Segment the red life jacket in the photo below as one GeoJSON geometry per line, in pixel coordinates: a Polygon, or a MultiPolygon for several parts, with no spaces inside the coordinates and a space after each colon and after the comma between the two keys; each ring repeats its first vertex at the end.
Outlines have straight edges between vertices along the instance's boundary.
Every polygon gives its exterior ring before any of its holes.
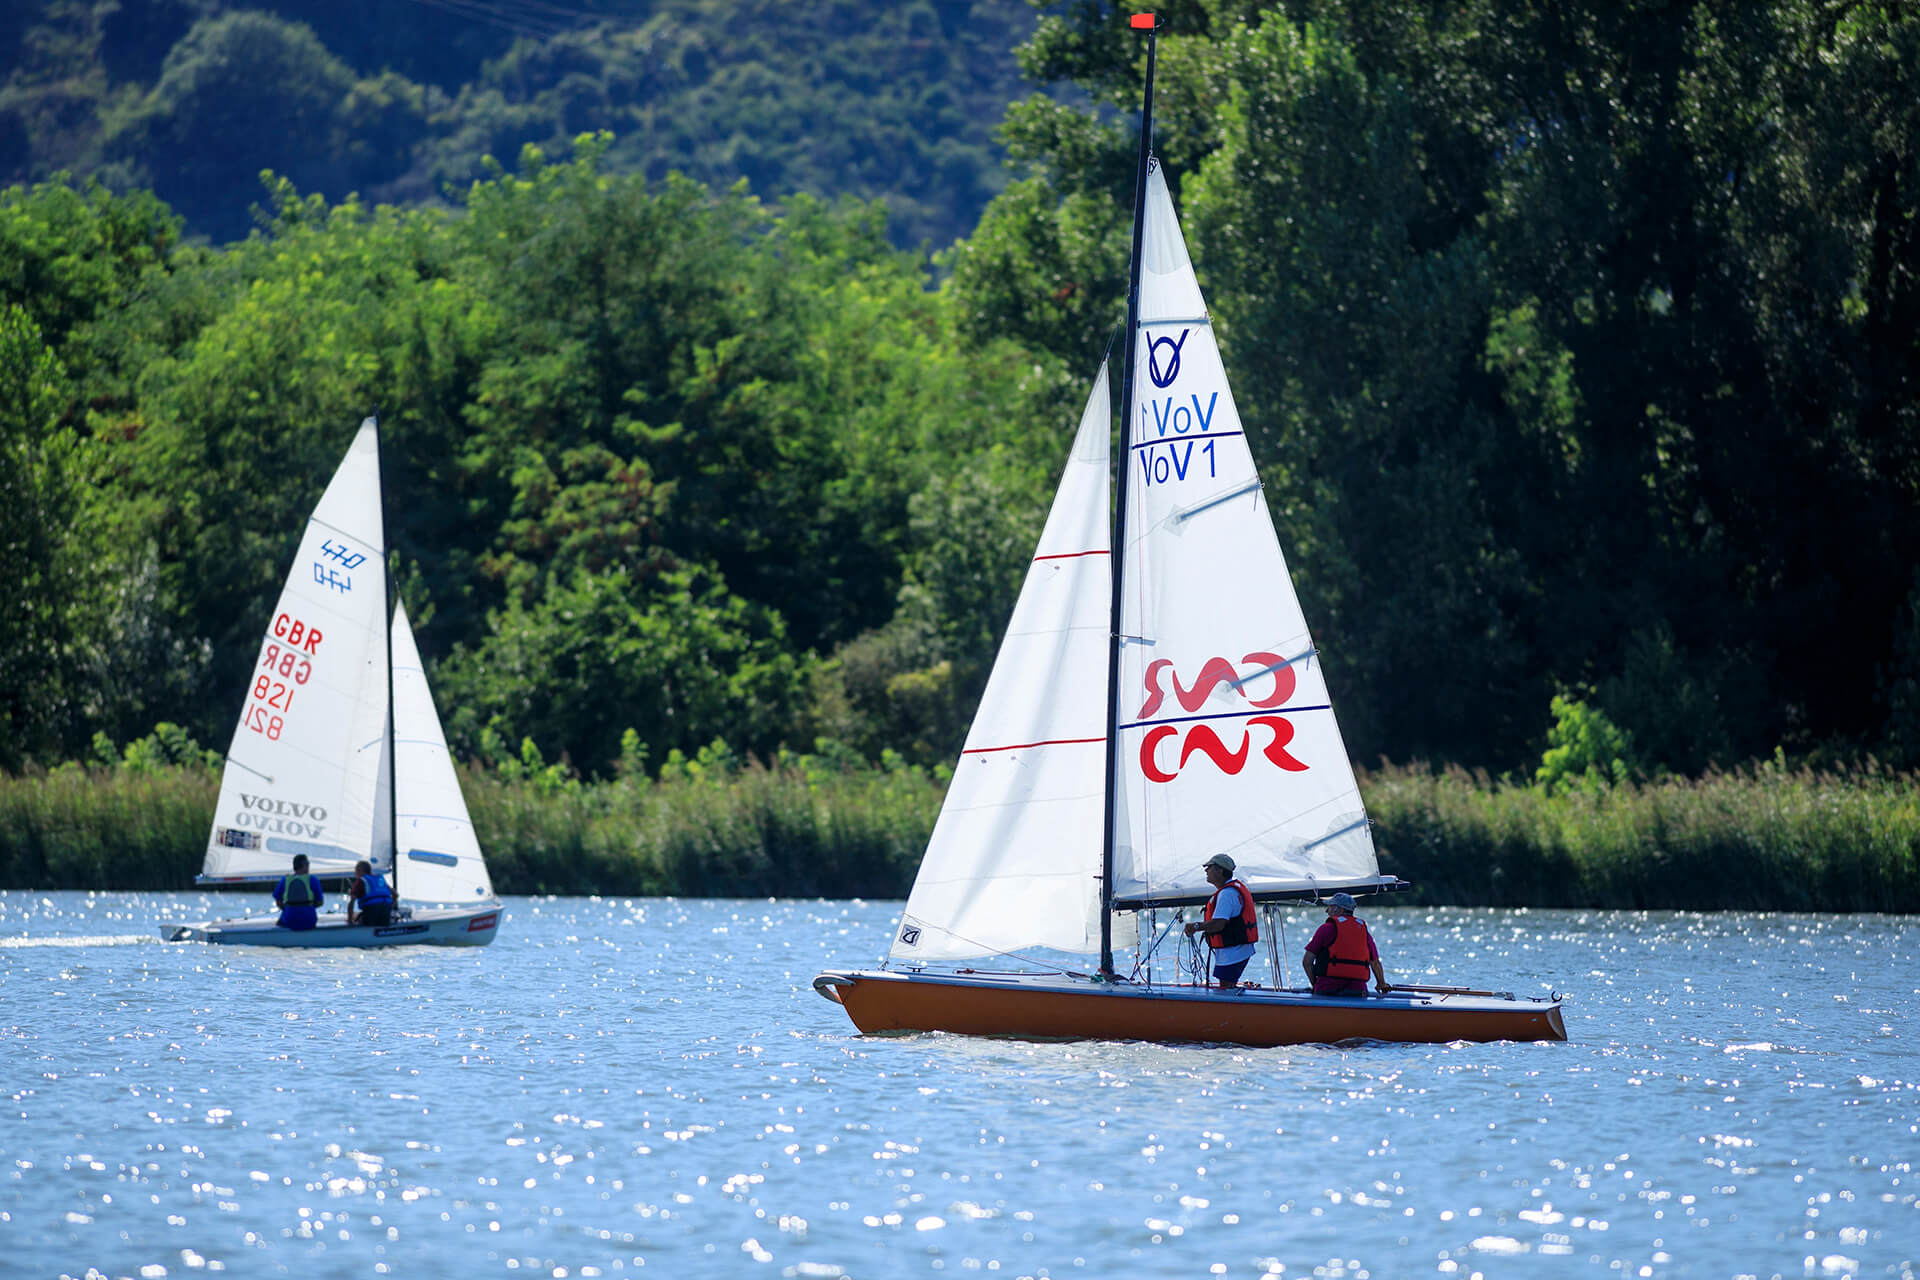
{"type": "Polygon", "coordinates": [[[1223,931],[1205,935],[1210,948],[1219,949],[1250,944],[1258,941],[1257,919],[1252,894],[1239,879],[1231,879],[1210,897],[1206,906],[1204,919],[1212,921],[1220,892],[1228,888],[1236,889],[1240,897],[1241,911],[1238,917],[1227,920],[1223,931]]]}
{"type": "Polygon", "coordinates": [[[1351,915],[1341,915],[1334,918],[1335,936],[1325,952],[1324,976],[1332,979],[1365,981],[1371,970],[1372,949],[1369,934],[1364,922],[1351,915]]]}

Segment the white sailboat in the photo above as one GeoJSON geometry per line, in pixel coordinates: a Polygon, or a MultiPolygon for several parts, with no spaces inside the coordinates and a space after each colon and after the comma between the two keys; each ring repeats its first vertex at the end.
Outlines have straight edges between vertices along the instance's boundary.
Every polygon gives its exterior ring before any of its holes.
{"type": "Polygon", "coordinates": [[[165,940],[295,947],[378,947],[413,944],[485,946],[495,938],[502,915],[460,788],[403,605],[390,608],[377,426],[371,417],[362,426],[312,515],[267,628],[225,764],[220,794],[198,884],[270,886],[291,871],[293,856],[306,854],[311,875],[343,885],[361,859],[388,879],[396,895],[392,921],[386,925],[346,924],[341,900],[310,931],[280,928],[278,912],[162,927],[165,940]]]}
{"type": "Polygon", "coordinates": [[[1409,888],[1379,869],[1370,827],[1313,644],[1285,564],[1163,173],[1150,156],[1153,18],[1140,14],[1150,44],[1136,209],[1117,530],[1109,530],[1110,416],[1106,368],[1097,376],[1061,484],[883,970],[823,972],[814,987],[843,1006],[860,1029],[1278,1044],[1338,1040],[1565,1039],[1559,1005],[1455,988],[1398,988],[1388,995],[1332,998],[1292,990],[1273,941],[1278,902],[1409,888]],[[1126,977],[1114,970],[1114,945],[1139,941],[1143,914],[1150,958],[1160,913],[1205,904],[1211,892],[1201,864],[1224,852],[1266,913],[1273,986],[1227,990],[1157,982],[1146,958],[1126,977]],[[941,969],[965,961],[1031,957],[1037,952],[1098,953],[1097,971],[941,969]]]}

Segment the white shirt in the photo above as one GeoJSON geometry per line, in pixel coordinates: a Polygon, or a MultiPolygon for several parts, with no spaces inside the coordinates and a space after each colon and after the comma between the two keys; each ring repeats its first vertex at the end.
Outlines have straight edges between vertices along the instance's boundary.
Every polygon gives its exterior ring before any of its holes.
{"type": "MultiPolygon", "coordinates": [[[[1228,886],[1222,888],[1219,892],[1211,919],[1221,920],[1234,918],[1242,915],[1243,907],[1238,889],[1228,886]]],[[[1240,946],[1224,947],[1212,951],[1213,966],[1218,967],[1250,960],[1256,952],[1255,944],[1249,943],[1240,946]]]]}

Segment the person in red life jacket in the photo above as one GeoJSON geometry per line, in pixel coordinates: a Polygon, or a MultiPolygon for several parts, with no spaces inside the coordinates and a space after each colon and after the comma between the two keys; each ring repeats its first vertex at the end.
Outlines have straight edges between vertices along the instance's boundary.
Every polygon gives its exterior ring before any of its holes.
{"type": "Polygon", "coordinates": [[[1364,922],[1354,915],[1354,898],[1346,892],[1336,892],[1327,903],[1327,919],[1307,942],[1304,965],[1315,995],[1342,995],[1365,994],[1367,976],[1370,970],[1381,993],[1390,990],[1372,938],[1364,922]]]}
{"type": "Polygon", "coordinates": [[[393,892],[385,878],[374,871],[368,861],[360,860],[356,864],[354,877],[349,887],[349,899],[347,905],[347,923],[374,926],[390,924],[393,904],[393,892]]]}
{"type": "Polygon", "coordinates": [[[1236,862],[1227,854],[1216,854],[1203,865],[1206,878],[1215,891],[1208,901],[1202,920],[1185,924],[1186,935],[1202,933],[1213,952],[1213,974],[1221,989],[1233,989],[1254,953],[1258,935],[1253,895],[1241,881],[1232,877],[1236,862]]]}
{"type": "Polygon", "coordinates": [[[320,880],[308,874],[309,860],[306,854],[298,854],[293,857],[293,874],[281,878],[274,887],[273,900],[281,912],[276,925],[296,931],[313,930],[317,925],[317,910],[324,900],[320,880]]]}

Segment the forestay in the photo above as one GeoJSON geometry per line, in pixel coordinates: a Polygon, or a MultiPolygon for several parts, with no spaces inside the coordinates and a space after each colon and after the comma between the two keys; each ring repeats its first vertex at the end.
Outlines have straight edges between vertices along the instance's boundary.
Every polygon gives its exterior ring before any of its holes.
{"type": "Polygon", "coordinates": [[[355,861],[366,858],[383,871],[390,865],[387,825],[380,789],[387,724],[386,578],[375,426],[366,421],[309,519],[291,571],[266,628],[229,751],[201,880],[270,879],[289,873],[293,854],[306,853],[316,876],[351,875],[355,861]]]}
{"type": "Polygon", "coordinates": [[[1210,891],[1200,866],[1211,854],[1228,853],[1255,894],[1360,883],[1378,877],[1377,860],[1356,783],[1331,707],[1319,660],[1291,584],[1163,174],[1155,165],[1147,181],[1140,281],[1123,584],[1118,757],[1120,812],[1115,860],[1115,905],[1204,899],[1210,891]]]}
{"type": "Polygon", "coordinates": [[[492,898],[493,890],[429,688],[404,606],[397,604],[392,625],[393,681],[397,799],[395,822],[399,850],[398,875],[408,900],[465,904],[492,898]]]}
{"type": "Polygon", "coordinates": [[[1106,678],[1111,586],[1109,474],[1111,422],[1108,378],[1104,364],[1088,400],[1063,477],[892,945],[891,958],[918,962],[975,957],[1037,947],[1085,953],[1099,949],[1101,848],[1105,808],[1106,678]]]}

